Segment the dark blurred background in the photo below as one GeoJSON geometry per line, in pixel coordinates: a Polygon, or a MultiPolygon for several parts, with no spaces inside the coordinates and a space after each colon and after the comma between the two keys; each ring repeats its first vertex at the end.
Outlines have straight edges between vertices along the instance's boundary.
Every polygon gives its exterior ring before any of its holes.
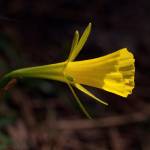
{"type": "Polygon", "coordinates": [[[81,111],[76,103],[72,94],[66,85],[55,81],[32,79],[18,81],[15,87],[8,92],[1,98],[0,105],[0,150],[94,150],[150,150],[150,106],[149,102],[150,82],[150,65],[149,61],[150,53],[150,1],[146,0],[135,0],[131,1],[111,0],[57,0],[53,1],[47,0],[0,0],[0,76],[14,69],[30,66],[34,66],[48,64],[63,61],[68,57],[74,32],[77,28],[81,34],[89,22],[93,24],[91,34],[84,48],[78,58],[79,60],[101,56],[115,51],[121,48],[127,47],[134,53],[136,61],[136,69],[135,88],[132,95],[125,99],[110,93],[104,91],[91,88],[90,90],[102,99],[107,101],[110,105],[107,107],[97,104],[90,98],[78,91],[78,95],[94,118],[93,120],[88,120],[81,111]]]}

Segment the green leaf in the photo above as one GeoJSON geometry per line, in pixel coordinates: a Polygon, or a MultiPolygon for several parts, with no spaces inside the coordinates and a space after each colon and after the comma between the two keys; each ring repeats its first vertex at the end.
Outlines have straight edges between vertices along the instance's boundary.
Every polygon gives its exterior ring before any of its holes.
{"type": "Polygon", "coordinates": [[[75,82],[74,86],[81,91],[94,99],[99,102],[105,105],[107,105],[109,104],[103,101],[98,98],[85,88],[81,85],[76,83],[75,82]]]}

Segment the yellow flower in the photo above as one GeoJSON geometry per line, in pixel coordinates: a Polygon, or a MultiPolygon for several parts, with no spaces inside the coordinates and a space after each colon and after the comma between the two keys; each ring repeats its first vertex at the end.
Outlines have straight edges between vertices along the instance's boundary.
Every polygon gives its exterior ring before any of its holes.
{"type": "Polygon", "coordinates": [[[107,91],[114,93],[121,96],[126,97],[131,93],[134,86],[134,71],[135,73],[134,64],[134,59],[132,54],[125,48],[122,49],[117,51],[111,54],[101,57],[98,58],[81,61],[69,62],[64,71],[65,76],[71,77],[73,81],[72,84],[74,84],[78,88],[77,84],[81,84],[106,90],[107,91]]]}
{"type": "Polygon", "coordinates": [[[19,78],[26,77],[41,78],[57,80],[63,82],[67,83],[76,99],[78,103],[86,115],[90,118],[90,116],[82,104],[75,92],[73,88],[74,86],[78,89],[91,97],[97,101],[105,105],[109,105],[107,103],[99,99],[83,86],[84,85],[102,89],[121,96],[126,97],[131,94],[134,87],[134,77],[135,71],[133,54],[126,49],[128,48],[124,48],[113,53],[109,54],[105,56],[87,60],[78,61],[74,61],[83,47],[90,33],[91,29],[91,23],[89,23],[83,34],[79,40],[79,33],[77,30],[75,33],[70,53],[68,58],[66,61],[59,63],[41,66],[35,67],[25,68],[14,71],[5,76],[13,78],[21,77],[19,78]]]}

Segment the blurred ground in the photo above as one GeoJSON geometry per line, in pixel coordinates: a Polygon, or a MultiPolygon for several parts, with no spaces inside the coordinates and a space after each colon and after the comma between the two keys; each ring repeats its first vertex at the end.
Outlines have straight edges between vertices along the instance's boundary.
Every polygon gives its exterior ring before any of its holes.
{"type": "Polygon", "coordinates": [[[15,87],[5,94],[5,98],[1,98],[0,111],[0,150],[80,150],[150,150],[150,108],[149,99],[150,85],[149,74],[150,66],[149,60],[150,54],[150,2],[147,0],[125,1],[115,0],[117,1],[103,0],[75,0],[77,1],[65,0],[60,1],[40,0],[36,1],[32,0],[16,0],[12,1],[6,0],[0,0],[0,75],[17,68],[47,64],[62,61],[66,59],[68,55],[74,31],[78,29],[81,33],[89,22],[93,22],[93,28],[90,37],[78,59],[93,58],[107,54],[124,47],[128,48],[134,53],[136,61],[136,86],[132,95],[125,99],[107,92],[94,89],[91,89],[96,95],[110,103],[109,107],[102,106],[97,104],[88,97],[79,92],[79,96],[93,116],[93,120],[87,120],[75,102],[74,98],[66,85],[54,81],[36,80],[26,80],[18,81],[15,87]]]}

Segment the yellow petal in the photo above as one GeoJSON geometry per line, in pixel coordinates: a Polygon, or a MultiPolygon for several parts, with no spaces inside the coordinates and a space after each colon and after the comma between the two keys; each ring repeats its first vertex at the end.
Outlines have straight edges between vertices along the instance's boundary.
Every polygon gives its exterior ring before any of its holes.
{"type": "Polygon", "coordinates": [[[76,83],[77,84],[74,84],[76,88],[80,90],[81,91],[94,99],[99,102],[105,105],[107,105],[109,104],[103,101],[98,98],[85,88],[81,85],[76,83]]]}
{"type": "Polygon", "coordinates": [[[72,55],[73,50],[75,49],[78,43],[79,37],[79,32],[76,30],[74,34],[74,38],[73,39],[70,53],[67,61],[70,61],[70,59],[72,55]]]}
{"type": "Polygon", "coordinates": [[[91,23],[89,23],[83,34],[80,39],[78,43],[74,48],[72,51],[71,56],[70,54],[69,60],[71,61],[75,60],[75,59],[83,47],[85,43],[86,42],[91,30],[91,23]]]}
{"type": "Polygon", "coordinates": [[[79,106],[86,116],[90,119],[92,119],[92,118],[85,108],[84,106],[81,102],[79,98],[75,92],[73,88],[70,83],[69,83],[67,79],[66,80],[66,84],[67,82],[68,86],[70,89],[73,95],[79,106]]]}

